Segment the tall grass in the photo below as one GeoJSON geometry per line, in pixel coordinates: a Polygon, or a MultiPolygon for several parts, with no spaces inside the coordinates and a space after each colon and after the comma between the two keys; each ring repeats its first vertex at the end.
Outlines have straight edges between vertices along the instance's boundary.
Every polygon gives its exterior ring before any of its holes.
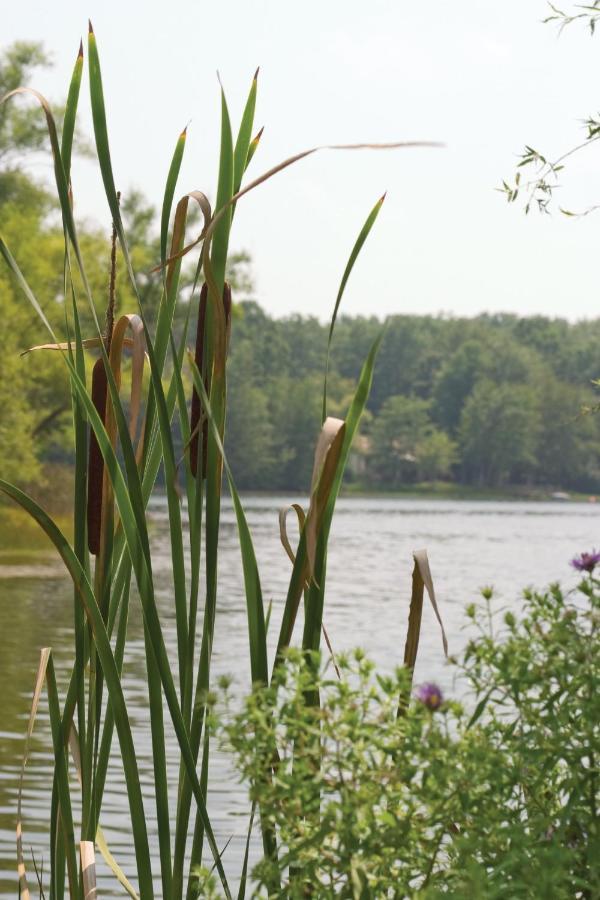
{"type": "MultiPolygon", "coordinates": [[[[186,140],[186,130],[177,139],[165,187],[161,213],[160,254],[155,273],[163,288],[155,326],[150,328],[140,296],[121,216],[111,161],[99,56],[91,24],[88,39],[89,86],[97,157],[113,222],[112,284],[118,248],[139,308],[113,321],[113,295],[102,327],[103,299],[92,296],[74,217],[70,163],[84,61],[80,47],[69,90],[60,143],[52,110],[41,94],[25,88],[8,94],[27,93],[39,103],[46,120],[64,231],[64,289],[67,334],[58,335],[1,236],[0,253],[49,335],[50,345],[61,353],[71,384],[75,465],[73,488],[73,546],[43,509],[17,487],[0,480],[0,489],[30,514],[56,548],[73,582],[73,664],[65,697],[59,698],[51,649],[42,650],[28,733],[30,737],[44,680],[47,688],[55,760],[50,825],[50,898],[89,897],[94,890],[94,848],[99,850],[127,894],[151,900],[159,878],[163,898],[193,896],[192,872],[207,852],[227,898],[232,897],[232,873],[226,873],[205,801],[210,780],[210,736],[206,726],[206,697],[211,685],[211,666],[219,592],[217,571],[223,478],[227,481],[237,522],[246,600],[250,683],[267,685],[289,646],[304,597],[302,648],[319,650],[323,629],[328,543],[333,515],[350,449],[368,396],[381,337],[368,353],[345,420],[328,417],[327,374],[336,318],[350,272],[382,206],[383,196],[374,206],[361,229],[344,271],[331,322],[325,367],[322,432],[315,439],[315,463],[308,512],[297,509],[302,532],[295,553],[288,541],[282,517],[282,537],[293,563],[274,660],[267,653],[267,622],[252,537],[225,453],[227,351],[231,326],[231,291],[226,281],[227,255],[236,205],[249,191],[321,147],[299,153],[246,184],[245,173],[259,146],[262,129],[253,138],[258,73],[254,76],[235,140],[224,91],[221,95],[220,159],[214,213],[206,194],[196,191],[185,193],[172,211],[186,140]],[[158,859],[152,851],[146,824],[149,811],[143,798],[129,712],[121,682],[132,586],[136,586],[143,613],[147,686],[152,738],[154,814],[158,823],[158,859]],[[157,605],[146,508],[162,465],[167,499],[177,650],[175,666],[169,661],[157,605]],[[127,789],[136,872],[123,872],[106,843],[100,824],[110,751],[116,732],[127,789]],[[187,351],[189,311],[178,342],[174,335],[183,257],[196,250],[198,257],[191,305],[199,310],[195,352],[187,351]],[[168,791],[165,743],[174,733],[180,764],[176,804],[168,791]],[[190,201],[199,207],[203,221],[200,237],[185,244],[190,201]],[[81,820],[74,820],[69,771],[75,766],[81,791],[81,820]],[[125,351],[131,352],[131,397],[122,398],[121,372],[125,351]],[[82,335],[80,315],[86,304],[95,330],[89,338],[82,335]],[[173,435],[177,424],[186,446],[182,462],[177,459],[173,435]],[[189,568],[185,568],[185,533],[189,535],[189,568]],[[186,393],[185,372],[192,378],[193,396],[186,393]],[[89,354],[97,357],[89,382],[89,354]]],[[[29,897],[19,802],[17,847],[21,898],[29,897]]],[[[265,855],[277,855],[277,836],[257,810],[265,855]]],[[[428,570],[417,584],[414,604],[421,604],[428,570]]],[[[411,640],[415,655],[421,616],[415,614],[411,640]]],[[[245,895],[247,856],[238,896],[245,895]]],[[[416,144],[362,145],[378,149],[416,144]]]]}

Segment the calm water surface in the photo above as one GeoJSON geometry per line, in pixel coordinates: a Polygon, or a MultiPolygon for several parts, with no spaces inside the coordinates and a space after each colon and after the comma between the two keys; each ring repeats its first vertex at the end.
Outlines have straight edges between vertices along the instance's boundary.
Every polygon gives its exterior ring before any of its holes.
{"type": "MultiPolygon", "coordinates": [[[[338,503],[328,564],[328,594],[324,617],[335,651],[361,645],[383,669],[390,669],[402,659],[412,566],[411,551],[426,546],[452,654],[464,645],[464,604],[477,599],[480,587],[494,584],[497,604],[518,610],[523,587],[559,580],[568,588],[576,583],[567,561],[576,553],[600,545],[600,506],[577,504],[482,502],[347,498],[338,503]]],[[[52,646],[64,682],[71,658],[72,590],[51,558],[39,566],[3,566],[1,551],[7,536],[0,537],[0,897],[16,897],[14,834],[18,779],[29,705],[40,647],[52,646]]],[[[213,672],[232,674],[241,693],[249,683],[245,605],[234,516],[230,504],[226,503],[222,520],[219,608],[217,614],[213,672]]],[[[271,645],[276,639],[290,567],[278,540],[278,510],[296,497],[247,497],[245,503],[260,567],[265,601],[273,600],[271,645]]],[[[243,850],[247,811],[244,793],[224,758],[214,755],[209,806],[220,845],[232,838],[224,857],[225,868],[235,876],[243,850]]],[[[50,740],[43,699],[25,786],[25,847],[32,849],[38,862],[47,856],[45,818],[49,803],[50,740]]],[[[132,617],[124,677],[144,788],[148,793],[151,783],[150,732],[145,691],[143,635],[137,602],[132,617]]],[[[101,820],[112,851],[132,878],[136,872],[131,857],[127,802],[118,757],[115,753],[109,773],[101,820]]],[[[154,570],[159,587],[158,596],[168,648],[173,653],[175,638],[166,506],[160,498],[152,502],[154,570]]],[[[453,690],[453,670],[444,664],[439,632],[430,609],[425,609],[416,680],[438,680],[447,691],[453,690]]],[[[111,896],[111,883],[101,879],[101,896],[111,896]]],[[[174,737],[168,747],[170,761],[177,757],[174,737]]],[[[149,833],[156,836],[148,800],[149,833]]]]}

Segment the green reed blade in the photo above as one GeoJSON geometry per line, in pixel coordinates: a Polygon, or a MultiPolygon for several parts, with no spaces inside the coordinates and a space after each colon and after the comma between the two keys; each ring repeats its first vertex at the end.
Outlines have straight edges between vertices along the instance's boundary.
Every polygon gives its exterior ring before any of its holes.
{"type": "Polygon", "coordinates": [[[171,897],[172,869],[170,823],[170,809],[167,778],[166,749],[164,726],[162,694],[160,674],[154,654],[149,627],[144,624],[144,640],[147,671],[148,695],[151,729],[152,756],[159,845],[160,866],[163,897],[171,897]]]}
{"type": "Polygon", "coordinates": [[[77,589],[88,620],[93,630],[97,649],[101,662],[114,713],[127,787],[141,896],[153,898],[153,890],[150,857],[145,817],[134,743],[131,731],[118,671],[101,614],[88,579],[68,542],[60,530],[39,505],[16,487],[0,479],[0,489],[23,508],[39,525],[54,545],[65,565],[77,589]]]}
{"type": "MultiPolygon", "coordinates": [[[[210,393],[217,411],[221,434],[224,426],[225,404],[224,360],[225,350],[225,334],[222,298],[232,213],[230,203],[233,192],[233,142],[230,119],[224,92],[221,88],[221,131],[220,160],[216,204],[217,209],[225,206],[226,212],[221,216],[211,247],[210,270],[213,276],[209,285],[209,300],[206,313],[206,327],[207,371],[210,384],[210,393]]],[[[209,433],[206,473],[206,510],[205,531],[206,593],[196,691],[196,695],[190,733],[192,748],[196,759],[199,748],[204,712],[203,698],[210,687],[210,670],[215,622],[217,594],[217,572],[222,472],[220,458],[211,435],[209,433]]],[[[189,793],[184,785],[180,803],[182,822],[187,821],[189,793]]],[[[173,883],[176,889],[175,896],[179,898],[183,883],[178,880],[173,883]]],[[[203,247],[203,261],[207,257],[203,247]]],[[[181,833],[181,844],[185,838],[181,833]]]]}
{"type": "MultiPolygon", "coordinates": [[[[214,440],[221,457],[234,507],[240,545],[246,599],[251,675],[252,684],[268,685],[269,675],[264,607],[258,566],[251,536],[246,517],[224,449],[219,432],[218,423],[213,413],[203,381],[192,354],[188,353],[194,384],[200,396],[213,433],[214,440]]],[[[265,854],[272,858],[276,856],[277,850],[275,836],[269,825],[261,819],[265,854]]]]}
{"type": "Polygon", "coordinates": [[[95,35],[90,21],[88,37],[88,59],[90,90],[93,123],[97,154],[106,195],[111,213],[115,230],[117,234],[130,280],[135,289],[135,278],[123,227],[118,198],[113,176],[109,143],[100,63],[95,35]]]}
{"type": "Polygon", "coordinates": [[[63,124],[61,143],[61,153],[65,176],[68,183],[70,179],[71,157],[77,110],[80,91],[83,68],[83,46],[81,42],[73,72],[68,93],[63,124]]]}
{"type": "MultiPolygon", "coordinates": [[[[95,777],[95,785],[96,797],[95,808],[97,812],[96,831],[98,826],[107,771],[114,729],[114,718],[110,698],[108,698],[105,718],[95,777]]],[[[121,591],[122,600],[119,606],[120,612],[114,651],[115,661],[119,676],[121,676],[126,642],[129,611],[130,589],[130,568],[126,573],[121,591]]],[[[112,635],[112,627],[109,619],[107,630],[110,639],[112,635]]]]}
{"type": "MultiPolygon", "coordinates": [[[[182,698],[185,687],[185,649],[187,642],[187,612],[183,547],[179,502],[175,485],[175,468],[169,417],[164,417],[161,426],[161,438],[163,446],[163,454],[167,453],[169,460],[165,460],[165,466],[169,465],[167,476],[167,492],[171,525],[170,529],[173,563],[178,645],[180,688],[182,698]]],[[[131,283],[139,302],[139,296],[120,215],[119,203],[115,186],[110,153],[100,64],[95,36],[90,23],[89,42],[90,89],[97,152],[106,194],[127,267],[131,283]]],[[[150,359],[154,400],[160,392],[163,402],[163,412],[167,415],[160,380],[164,359],[157,365],[150,335],[144,320],[148,354],[150,359]]],[[[165,354],[170,326],[169,319],[164,342],[165,354]]],[[[143,512],[142,503],[138,502],[134,505],[143,512]]],[[[134,459],[132,450],[131,454],[124,453],[124,457],[134,459]]],[[[141,501],[141,488],[137,500],[141,501]]],[[[128,469],[128,480],[132,477],[128,469]]],[[[137,466],[134,478],[137,480],[137,466]]],[[[139,308],[143,320],[143,311],[139,308]]]]}
{"type": "MultiPolygon", "coordinates": [[[[203,478],[193,478],[190,462],[189,452],[184,452],[183,460],[188,508],[188,516],[190,559],[190,581],[188,627],[187,631],[188,639],[185,662],[185,689],[182,707],[185,722],[189,730],[191,719],[191,706],[193,686],[193,671],[195,648],[200,566],[200,552],[203,492],[203,478]]],[[[181,377],[181,358],[178,354],[172,333],[171,336],[171,348],[174,365],[173,376],[176,388],[181,435],[184,448],[188,448],[191,440],[190,423],[184,386],[181,377]]],[[[184,330],[187,332],[191,304],[189,303],[184,330]]]]}
{"type": "Polygon", "coordinates": [[[46,670],[46,679],[49,707],[49,716],[53,743],[60,818],[63,833],[70,894],[71,898],[79,897],[78,870],[75,848],[75,837],[69,785],[66,751],[66,738],[63,731],[52,653],[50,653],[46,670]]]}
{"type": "MultiPolygon", "coordinates": [[[[174,340],[171,334],[172,357],[174,361],[172,383],[176,387],[183,443],[186,449],[184,453],[190,546],[190,559],[191,563],[188,638],[183,716],[190,736],[190,743],[194,759],[198,758],[200,736],[196,737],[198,727],[192,712],[193,682],[193,672],[196,642],[197,610],[200,581],[201,539],[204,479],[192,477],[189,455],[190,427],[185,391],[181,377],[184,352],[184,339],[180,344],[179,351],[175,347],[174,340]]],[[[182,761],[180,765],[173,868],[174,872],[174,897],[181,897],[183,889],[184,866],[191,801],[191,789],[187,782],[185,768],[182,761]]],[[[190,302],[185,322],[185,333],[189,325],[190,302]]]]}
{"type": "Polygon", "coordinates": [[[166,259],[169,223],[174,195],[181,166],[186,143],[187,127],[181,133],[177,141],[171,162],[166,182],[161,214],[160,244],[161,264],[164,266],[166,259]]]}
{"type": "Polygon", "coordinates": [[[230,119],[224,92],[221,88],[221,129],[220,160],[217,193],[215,207],[216,211],[225,209],[215,229],[212,244],[211,262],[218,294],[214,301],[221,302],[222,293],[225,279],[225,272],[232,216],[231,209],[231,199],[233,195],[234,173],[234,158],[233,143],[230,119]]]}
{"type": "Polygon", "coordinates": [[[357,258],[370,232],[379,213],[385,198],[385,193],[377,202],[369,214],[354,244],[342,277],[336,298],[328,335],[324,381],[322,411],[322,422],[325,422],[327,415],[327,393],[330,358],[332,340],[338,312],[340,305],[348,280],[357,258]]]}
{"type": "Polygon", "coordinates": [[[304,650],[319,650],[324,601],[327,546],[332,519],[351,445],[368,398],[372,381],[374,366],[383,335],[383,332],[375,340],[364,363],[355,393],[345,420],[345,430],[341,449],[318,538],[314,577],[309,588],[305,614],[303,645],[304,650]]]}
{"type": "Polygon", "coordinates": [[[257,93],[258,73],[258,69],[255,73],[244,110],[234,150],[233,165],[233,194],[237,193],[240,188],[243,175],[247,167],[253,127],[257,93]]]}
{"type": "Polygon", "coordinates": [[[251,811],[247,833],[244,854],[237,900],[245,900],[249,857],[250,844],[256,808],[256,801],[252,801],[251,811]]]}
{"type": "MultiPolygon", "coordinates": [[[[75,449],[73,499],[73,521],[74,551],[84,570],[89,572],[89,559],[86,530],[87,524],[87,474],[88,450],[87,417],[75,393],[71,390],[71,402],[73,414],[73,428],[75,449]]],[[[85,698],[85,666],[84,661],[86,636],[85,629],[85,617],[75,590],[73,596],[75,654],[74,672],[77,683],[77,722],[82,752],[85,755],[86,739],[85,698]]],[[[65,287],[70,287],[75,343],[75,352],[71,359],[83,383],[86,379],[85,363],[80,322],[69,259],[68,244],[65,240],[65,287]]],[[[87,809],[91,787],[91,773],[84,768],[82,772],[82,805],[87,809]]]]}
{"type": "MultiPolygon", "coordinates": [[[[351,443],[367,399],[372,377],[372,372],[382,336],[380,336],[373,345],[363,367],[356,391],[346,419],[344,441],[339,458],[336,476],[330,492],[328,503],[324,514],[320,534],[324,533],[328,536],[334,506],[339,490],[351,443]]],[[[278,666],[282,660],[282,653],[290,644],[300,602],[306,584],[307,552],[306,527],[302,529],[290,580],[279,633],[276,656],[274,665],[278,666]]],[[[317,580],[319,584],[324,583],[323,572],[321,572],[321,581],[317,580]]],[[[313,597],[312,609],[316,603],[313,597]]]]}
{"type": "Polygon", "coordinates": [[[248,168],[258,148],[262,135],[264,131],[264,127],[261,127],[259,131],[251,141],[248,149],[248,153],[246,163],[246,169],[248,168]]]}
{"type": "Polygon", "coordinates": [[[224,449],[219,432],[218,423],[214,415],[199,371],[190,352],[188,356],[195,387],[201,397],[213,434],[214,441],[222,460],[235,511],[240,545],[246,598],[251,674],[252,683],[268,684],[269,677],[264,608],[259,572],[251,535],[245,514],[224,449]]]}

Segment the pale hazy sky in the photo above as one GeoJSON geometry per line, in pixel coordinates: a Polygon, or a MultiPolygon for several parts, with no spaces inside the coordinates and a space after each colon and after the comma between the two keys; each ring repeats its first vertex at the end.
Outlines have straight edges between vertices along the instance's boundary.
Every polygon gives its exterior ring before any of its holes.
{"type": "MultiPolygon", "coordinates": [[[[297,312],[328,316],[349,250],[368,211],[381,192],[388,190],[386,203],[349,284],[343,310],[355,314],[513,312],[582,318],[599,315],[598,270],[599,214],[580,220],[524,214],[493,189],[514,171],[517,154],[526,142],[553,157],[582,138],[581,120],[600,109],[600,35],[592,40],[583,27],[571,26],[559,40],[554,27],[540,24],[548,9],[543,0],[427,0],[295,0],[170,0],[26,0],[3,3],[1,44],[24,38],[44,40],[56,63],[55,70],[39,74],[36,86],[51,98],[64,98],[79,40],[91,16],[100,49],[116,183],[123,190],[135,185],[159,207],[170,156],[179,131],[191,120],[179,192],[200,188],[214,198],[219,134],[219,94],[215,71],[220,71],[236,128],[254,69],[261,65],[256,122],[266,130],[249,174],[254,176],[295,152],[319,143],[429,139],[445,141],[446,149],[324,154],[304,160],[243,200],[237,209],[231,247],[252,253],[258,300],[274,315],[297,312]]],[[[594,146],[575,159],[565,175],[561,203],[576,208],[600,202],[599,151],[594,146]]],[[[98,173],[89,161],[76,161],[73,174],[77,214],[95,219],[108,230],[109,216],[98,173]]],[[[80,104],[83,130],[91,130],[86,79],[80,104]]]]}

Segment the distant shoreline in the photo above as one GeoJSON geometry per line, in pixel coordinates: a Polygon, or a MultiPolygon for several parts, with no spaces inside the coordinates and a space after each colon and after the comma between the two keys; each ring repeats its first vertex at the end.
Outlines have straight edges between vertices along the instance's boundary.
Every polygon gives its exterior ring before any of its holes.
{"type": "Polygon", "coordinates": [[[342,496],[403,498],[410,499],[437,499],[460,500],[546,502],[557,504],[565,502],[590,503],[600,502],[600,498],[590,494],[559,490],[548,487],[527,487],[516,485],[494,488],[468,486],[456,483],[439,482],[407,485],[396,489],[380,489],[352,484],[344,485],[342,496]]]}

